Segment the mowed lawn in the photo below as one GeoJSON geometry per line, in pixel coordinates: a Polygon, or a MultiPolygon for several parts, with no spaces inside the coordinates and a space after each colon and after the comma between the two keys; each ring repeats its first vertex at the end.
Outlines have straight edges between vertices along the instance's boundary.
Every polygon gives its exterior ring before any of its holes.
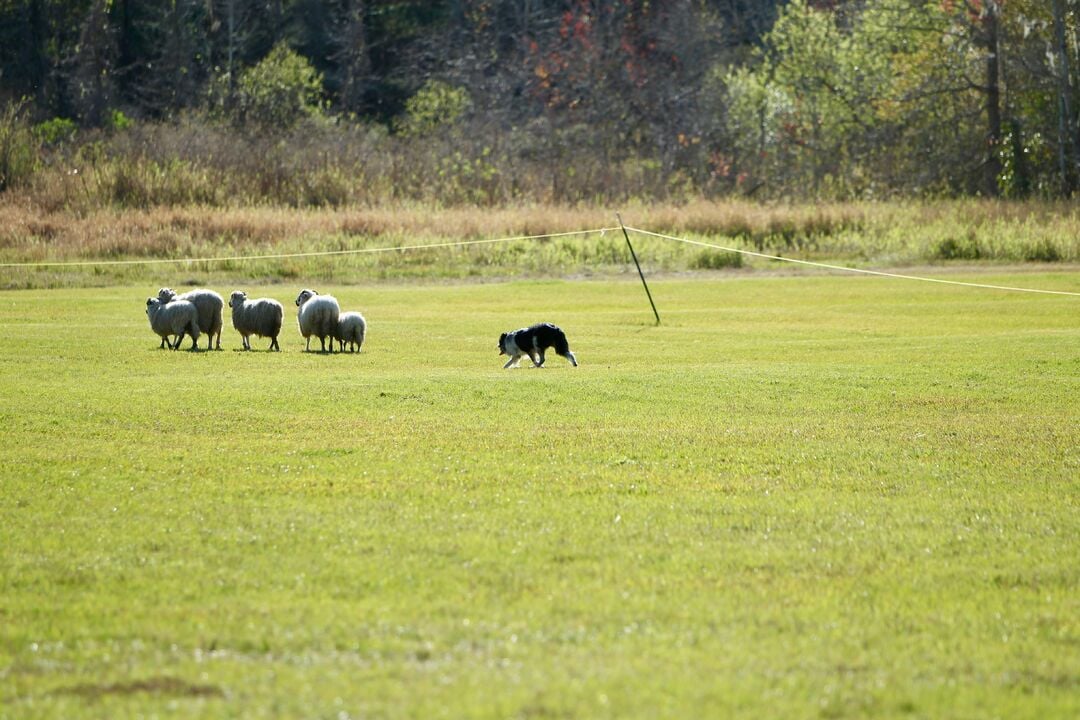
{"type": "MultiPolygon", "coordinates": [[[[744,276],[714,279],[659,279],[651,285],[664,323],[657,328],[637,280],[319,287],[369,319],[369,339],[361,355],[304,354],[292,302],[303,283],[244,289],[286,304],[283,353],[243,352],[227,317],[222,352],[164,352],[145,321],[144,302],[167,279],[137,288],[0,292],[0,717],[613,718],[783,717],[1076,718],[1080,710],[1080,297],[1035,295],[873,278],[744,276]],[[545,319],[563,326],[582,365],[575,369],[551,353],[547,369],[502,370],[495,343],[500,332],[545,319]]],[[[1000,272],[948,278],[1080,292],[1080,273],[1000,272]]]]}

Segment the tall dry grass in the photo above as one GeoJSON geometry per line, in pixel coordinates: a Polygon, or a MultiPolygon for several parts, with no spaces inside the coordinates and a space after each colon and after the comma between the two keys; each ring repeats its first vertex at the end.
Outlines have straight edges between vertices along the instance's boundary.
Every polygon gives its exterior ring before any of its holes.
{"type": "MultiPolygon", "coordinates": [[[[495,207],[443,207],[411,203],[365,208],[295,209],[272,206],[213,208],[203,206],[151,207],[144,210],[45,211],[9,193],[0,202],[0,262],[21,263],[91,260],[214,258],[267,254],[317,252],[559,233],[616,226],[615,207],[526,204],[495,207]]],[[[711,202],[700,200],[682,204],[632,203],[619,209],[628,225],[678,236],[711,240],[723,245],[798,257],[841,261],[876,267],[960,261],[1073,263],[1080,261],[1080,211],[1068,204],[1032,202],[1022,204],[971,200],[927,203],[758,204],[742,201],[711,202]]],[[[625,272],[627,257],[620,232],[604,235],[393,254],[252,262],[236,261],[171,266],[40,269],[0,268],[0,285],[11,287],[128,281],[183,269],[208,277],[258,277],[272,281],[308,276],[346,282],[374,279],[554,275],[625,272]]],[[[654,272],[743,267],[746,263],[723,252],[641,237],[643,259],[654,272]]]]}

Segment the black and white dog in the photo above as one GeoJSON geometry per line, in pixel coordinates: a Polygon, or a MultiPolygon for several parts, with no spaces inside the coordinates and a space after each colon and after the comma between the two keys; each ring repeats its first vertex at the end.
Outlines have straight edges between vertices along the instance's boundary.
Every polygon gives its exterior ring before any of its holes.
{"type": "Polygon", "coordinates": [[[508,368],[518,363],[522,355],[528,355],[536,367],[543,367],[544,359],[546,349],[553,347],[558,355],[565,357],[575,368],[578,364],[574,355],[570,350],[565,334],[559,327],[549,323],[541,323],[529,327],[502,334],[499,339],[500,355],[505,354],[511,356],[503,368],[508,368]]]}

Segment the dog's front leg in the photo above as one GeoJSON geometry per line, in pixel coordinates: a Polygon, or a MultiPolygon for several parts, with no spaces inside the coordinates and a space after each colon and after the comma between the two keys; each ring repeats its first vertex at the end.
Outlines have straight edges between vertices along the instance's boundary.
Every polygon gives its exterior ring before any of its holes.
{"type": "Polygon", "coordinates": [[[520,355],[512,355],[508,361],[503,365],[504,369],[508,369],[520,360],[520,355]]]}

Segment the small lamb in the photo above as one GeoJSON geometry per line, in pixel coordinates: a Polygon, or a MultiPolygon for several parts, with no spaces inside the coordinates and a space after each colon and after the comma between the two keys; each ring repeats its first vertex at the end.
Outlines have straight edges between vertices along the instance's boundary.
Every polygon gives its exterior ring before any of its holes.
{"type": "Polygon", "coordinates": [[[283,306],[278,302],[270,298],[262,298],[248,300],[245,292],[237,290],[230,294],[229,305],[232,310],[232,321],[234,328],[242,335],[243,350],[251,350],[249,336],[253,334],[262,337],[268,337],[272,340],[268,350],[280,351],[278,340],[283,321],[283,306]]]}
{"type": "Polygon", "coordinates": [[[223,323],[222,317],[224,304],[222,297],[214,291],[205,289],[195,289],[180,295],[170,288],[160,288],[157,298],[164,303],[168,303],[174,300],[184,300],[192,302],[198,310],[200,331],[208,334],[208,349],[214,349],[214,336],[216,335],[216,349],[220,350],[220,340],[223,323]]]}
{"type": "Polygon", "coordinates": [[[198,312],[194,304],[188,301],[180,300],[164,303],[157,298],[149,297],[146,302],[146,313],[149,319],[152,330],[161,337],[163,344],[168,344],[169,348],[174,350],[179,349],[186,332],[190,334],[193,342],[191,350],[198,350],[197,342],[200,335],[198,319],[198,312]],[[175,345],[169,341],[170,335],[178,335],[175,345]]]}
{"type": "Polygon", "coordinates": [[[310,351],[310,337],[313,335],[319,338],[322,352],[327,352],[326,340],[329,340],[329,352],[333,353],[334,341],[334,336],[337,330],[340,308],[336,299],[329,295],[320,295],[314,290],[304,289],[299,294],[295,302],[298,308],[298,321],[300,333],[307,340],[306,351],[310,351]]]}
{"type": "Polygon", "coordinates": [[[334,337],[339,343],[339,351],[344,353],[346,343],[348,343],[350,352],[360,352],[366,335],[366,320],[360,312],[344,312],[339,315],[338,324],[334,337]]]}

